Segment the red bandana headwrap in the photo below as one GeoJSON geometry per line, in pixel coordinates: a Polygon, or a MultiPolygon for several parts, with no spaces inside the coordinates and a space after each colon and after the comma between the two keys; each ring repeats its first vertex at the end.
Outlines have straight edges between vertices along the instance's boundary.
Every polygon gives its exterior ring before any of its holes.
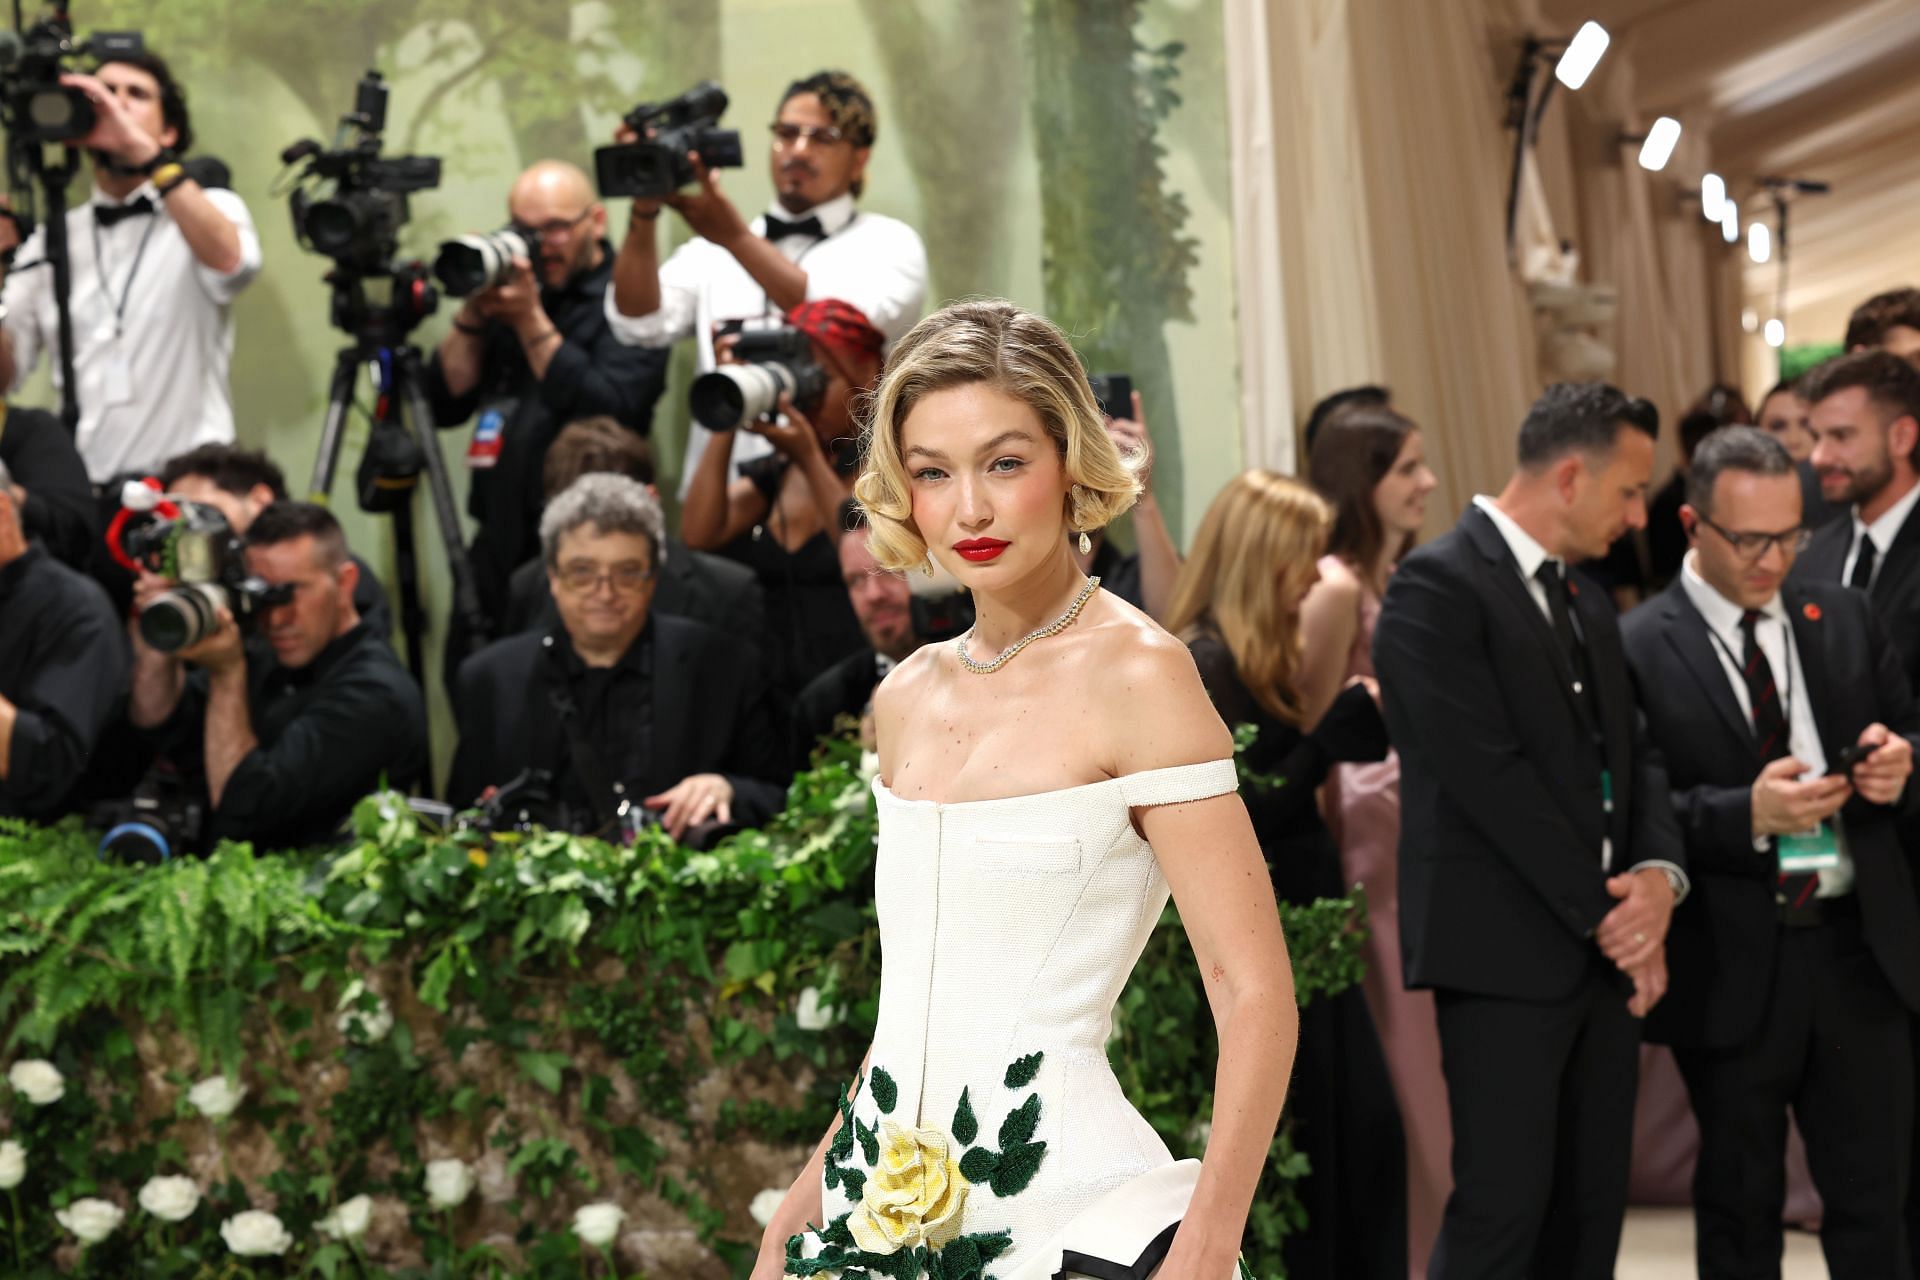
{"type": "Polygon", "coordinates": [[[848,356],[879,356],[885,344],[885,336],[872,325],[859,309],[840,299],[829,298],[804,302],[787,313],[788,323],[818,342],[848,356]]]}

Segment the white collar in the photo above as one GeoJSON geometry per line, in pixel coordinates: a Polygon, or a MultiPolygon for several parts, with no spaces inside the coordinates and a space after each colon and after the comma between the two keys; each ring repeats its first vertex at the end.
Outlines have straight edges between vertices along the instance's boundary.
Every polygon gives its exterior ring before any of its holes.
{"type": "Polygon", "coordinates": [[[1916,483],[1901,499],[1869,525],[1862,523],[1857,504],[1852,510],[1853,540],[1856,545],[1863,532],[1871,537],[1878,555],[1884,557],[1920,498],[1920,483],[1916,483]]]}
{"type": "Polygon", "coordinates": [[[1543,562],[1553,560],[1565,575],[1566,565],[1563,558],[1551,556],[1539,542],[1508,515],[1499,509],[1492,498],[1485,495],[1475,495],[1472,502],[1489,516],[1507,544],[1517,563],[1522,577],[1532,581],[1543,562]]]}
{"type": "MultiPolygon", "coordinates": [[[[1681,581],[1684,592],[1710,628],[1725,640],[1739,639],[1745,608],[1727,598],[1701,576],[1696,565],[1697,552],[1689,550],[1684,560],[1681,581]]],[[[1785,628],[1787,624],[1787,615],[1780,593],[1776,592],[1757,612],[1785,628]]]]}
{"type": "Polygon", "coordinates": [[[766,216],[775,217],[787,222],[798,222],[810,217],[817,218],[825,235],[830,236],[836,234],[852,221],[857,211],[853,195],[848,192],[812,208],[796,213],[789,213],[776,201],[769,208],[766,216]]]}

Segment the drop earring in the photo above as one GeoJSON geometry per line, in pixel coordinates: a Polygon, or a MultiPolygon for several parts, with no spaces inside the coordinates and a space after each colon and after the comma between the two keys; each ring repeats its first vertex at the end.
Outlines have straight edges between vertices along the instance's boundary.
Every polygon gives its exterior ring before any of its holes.
{"type": "Polygon", "coordinates": [[[923,559],[920,570],[923,575],[928,578],[932,578],[935,572],[934,565],[929,552],[923,559]]]}
{"type": "Polygon", "coordinates": [[[1086,531],[1082,531],[1079,536],[1078,541],[1078,549],[1081,555],[1089,555],[1093,549],[1089,535],[1086,531]]]}

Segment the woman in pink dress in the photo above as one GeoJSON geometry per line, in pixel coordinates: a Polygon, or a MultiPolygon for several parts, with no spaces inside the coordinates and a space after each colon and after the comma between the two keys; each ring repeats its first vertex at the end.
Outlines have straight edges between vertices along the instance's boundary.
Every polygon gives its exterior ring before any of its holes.
{"type": "MultiPolygon", "coordinates": [[[[1314,723],[1352,676],[1374,676],[1370,650],[1374,628],[1389,575],[1421,529],[1436,478],[1425,462],[1419,430],[1411,421],[1383,406],[1352,407],[1339,412],[1319,430],[1309,461],[1310,479],[1336,512],[1326,554],[1319,563],[1321,579],[1302,603],[1303,663],[1299,681],[1307,724],[1314,723]]],[[[1341,765],[1330,774],[1322,797],[1326,818],[1340,846],[1344,877],[1366,891],[1371,927],[1367,951],[1366,992],[1397,1094],[1406,1138],[1410,1276],[1423,1276],[1450,1187],[1451,1132],[1431,993],[1406,991],[1403,984],[1397,918],[1397,850],[1400,812],[1398,759],[1391,754],[1381,763],[1341,765]]]]}

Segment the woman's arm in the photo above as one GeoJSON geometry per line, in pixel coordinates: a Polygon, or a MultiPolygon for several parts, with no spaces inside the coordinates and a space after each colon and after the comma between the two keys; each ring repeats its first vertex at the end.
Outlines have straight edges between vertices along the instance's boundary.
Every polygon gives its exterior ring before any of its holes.
{"type": "MultiPolygon", "coordinates": [[[[837,1109],[829,1128],[782,1201],[764,1232],[751,1280],[779,1280],[785,1271],[785,1251],[788,1241],[812,1224],[822,1224],[823,1205],[821,1192],[825,1154],[844,1120],[837,1109]]],[[[871,1046],[860,1067],[859,1077],[864,1078],[871,1058],[871,1046]]]]}
{"type": "Polygon", "coordinates": [[[1300,608],[1302,660],[1297,682],[1305,725],[1317,724],[1341,689],[1359,625],[1360,582],[1343,563],[1310,588],[1300,608]]]}
{"type": "Polygon", "coordinates": [[[694,550],[713,551],[730,543],[765,517],[771,504],[752,481],[743,477],[729,480],[734,438],[731,431],[712,433],[690,480],[682,506],[681,538],[694,550]]]}
{"type": "MultiPolygon", "coordinates": [[[[1298,1025],[1291,967],[1271,886],[1245,807],[1234,794],[1199,801],[1141,809],[1138,819],[1169,882],[1197,960],[1217,1029],[1220,1051],[1215,1083],[1213,1124],[1198,1185],[1162,1270],[1171,1277],[1208,1277],[1232,1274],[1255,1189],[1265,1168],[1291,1075],[1298,1025]]],[[[1137,656],[1127,660],[1125,725],[1116,709],[1110,732],[1120,773],[1231,756],[1231,737],[1212,709],[1190,658],[1176,642],[1148,639],[1137,656]]]]}

